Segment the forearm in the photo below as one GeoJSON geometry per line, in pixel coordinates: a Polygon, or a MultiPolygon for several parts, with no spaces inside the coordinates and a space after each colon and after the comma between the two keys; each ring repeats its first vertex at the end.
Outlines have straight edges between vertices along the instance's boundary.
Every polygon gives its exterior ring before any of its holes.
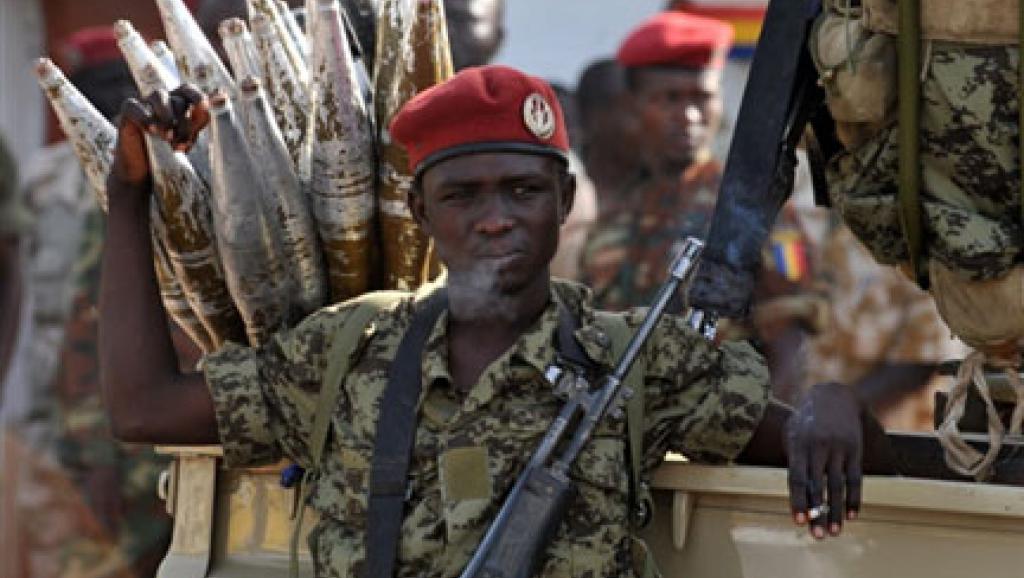
{"type": "Polygon", "coordinates": [[[159,295],[159,290],[154,269],[149,229],[150,183],[135,188],[113,178],[108,183],[110,203],[99,300],[100,366],[104,396],[114,433],[122,440],[161,443],[212,443],[217,441],[211,401],[201,374],[181,374],[159,295]]]}

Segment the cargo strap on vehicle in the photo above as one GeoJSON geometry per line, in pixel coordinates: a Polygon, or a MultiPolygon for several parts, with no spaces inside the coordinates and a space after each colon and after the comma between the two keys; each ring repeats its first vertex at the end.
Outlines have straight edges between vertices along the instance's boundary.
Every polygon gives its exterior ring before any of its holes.
{"type": "Polygon", "coordinates": [[[955,383],[950,391],[943,420],[936,430],[938,438],[944,449],[944,455],[947,466],[959,474],[973,477],[978,481],[985,481],[994,474],[993,466],[1002,446],[1006,431],[999,414],[994,404],[984,370],[986,362],[999,366],[1004,372],[1016,396],[1016,404],[1010,420],[1009,436],[1020,436],[1024,422],[1024,382],[1017,364],[999,362],[988,357],[982,351],[975,351],[966,357],[960,366],[955,383]],[[989,442],[989,448],[984,455],[965,441],[958,428],[959,421],[964,416],[968,394],[973,383],[986,407],[989,442]]]}
{"type": "Polygon", "coordinates": [[[374,317],[408,294],[396,291],[379,291],[366,294],[354,300],[355,307],[335,336],[329,354],[329,363],[322,383],[321,398],[314,421],[310,446],[312,462],[305,470],[298,491],[300,497],[293,525],[290,543],[290,578],[298,578],[298,541],[300,537],[304,512],[313,480],[319,475],[331,417],[336,407],[344,378],[348,373],[353,356],[368,325],[374,317]]]}
{"type": "Polygon", "coordinates": [[[898,211],[902,230],[908,253],[910,273],[922,289],[927,289],[929,281],[924,260],[922,209],[920,202],[921,170],[920,160],[921,90],[920,82],[921,50],[920,0],[899,0],[898,72],[899,100],[899,172],[898,211]]]}

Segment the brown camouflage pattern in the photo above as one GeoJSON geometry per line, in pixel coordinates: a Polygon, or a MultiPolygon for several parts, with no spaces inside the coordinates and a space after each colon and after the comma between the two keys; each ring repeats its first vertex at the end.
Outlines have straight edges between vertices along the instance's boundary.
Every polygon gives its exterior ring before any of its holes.
{"type": "Polygon", "coordinates": [[[696,162],[678,178],[657,178],[647,174],[639,175],[626,189],[620,198],[601,199],[600,215],[591,229],[582,257],[582,281],[593,289],[596,306],[614,311],[651,302],[664,280],[676,246],[687,236],[704,238],[714,210],[722,169],[716,160],[696,162]]]}
{"type": "MultiPolygon", "coordinates": [[[[442,315],[427,342],[422,361],[424,384],[410,474],[410,493],[399,549],[397,576],[456,577],[474,550],[502,498],[560,407],[542,373],[554,359],[553,339],[559,315],[552,303],[512,348],[492,363],[465,395],[452,390],[447,361],[446,314],[442,315]]],[[[646,349],[645,470],[655,467],[667,450],[679,451],[697,460],[719,463],[733,459],[747,443],[766,406],[768,374],[759,355],[746,345],[732,343],[716,348],[688,329],[679,317],[664,318],[646,349]]],[[[213,395],[226,461],[233,466],[271,463],[285,455],[303,465],[310,465],[310,436],[327,359],[325,355],[351,312],[350,304],[326,308],[258,350],[231,345],[205,359],[205,373],[213,395]]],[[[369,471],[379,407],[388,371],[413,312],[411,296],[375,318],[367,328],[335,411],[321,476],[313,482],[311,505],[322,517],[309,538],[318,577],[359,576],[363,566],[369,471]]],[[[623,423],[602,424],[571,470],[581,493],[547,552],[540,577],[631,577],[630,536],[627,523],[627,467],[624,454],[626,441],[623,423]]],[[[609,337],[595,324],[588,291],[577,285],[558,282],[553,289],[582,322],[576,337],[597,361],[609,365],[609,337]]],[[[627,322],[635,328],[641,321],[641,311],[626,313],[627,322]]]]}
{"type": "MultiPolygon", "coordinates": [[[[1021,261],[1022,240],[1018,112],[1018,59],[1016,46],[985,46],[933,41],[928,44],[926,73],[922,84],[921,147],[924,242],[928,258],[936,260],[968,280],[979,280],[1003,276],[1014,263],[1021,261]]],[[[828,175],[832,199],[847,224],[881,264],[905,263],[908,257],[897,214],[898,145],[896,125],[891,125],[854,149],[838,156],[830,165],[828,175]]]]}
{"type": "MultiPolygon", "coordinates": [[[[954,340],[950,331],[939,316],[932,298],[896,269],[879,265],[846,226],[838,225],[825,240],[820,261],[819,277],[830,306],[829,322],[826,329],[812,339],[808,346],[807,385],[830,381],[853,384],[885,365],[899,363],[930,364],[963,357],[963,344],[954,340]]],[[[931,431],[935,390],[946,382],[936,375],[926,388],[902,401],[898,406],[884,408],[878,416],[887,429],[931,431]]]]}

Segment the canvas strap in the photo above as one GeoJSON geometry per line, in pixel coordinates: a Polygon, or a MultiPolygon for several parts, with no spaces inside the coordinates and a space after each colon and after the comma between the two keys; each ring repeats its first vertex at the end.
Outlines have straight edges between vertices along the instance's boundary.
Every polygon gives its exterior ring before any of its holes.
{"type": "Polygon", "coordinates": [[[395,361],[390,367],[388,383],[381,400],[372,460],[367,518],[366,545],[367,554],[363,578],[393,578],[404,511],[409,468],[415,436],[417,407],[422,389],[421,357],[423,349],[438,318],[447,306],[447,292],[440,288],[428,296],[419,307],[396,352],[395,361]]]}
{"type": "Polygon", "coordinates": [[[320,400],[314,420],[310,445],[312,463],[304,471],[302,480],[297,490],[300,496],[290,538],[290,561],[289,568],[291,578],[298,578],[298,542],[300,538],[305,508],[313,481],[319,474],[332,415],[337,404],[343,381],[349,370],[353,356],[367,327],[374,317],[407,294],[395,291],[380,291],[366,294],[354,300],[354,308],[343,326],[337,331],[328,354],[329,363],[323,379],[320,400]]]}
{"type": "Polygon", "coordinates": [[[922,210],[920,202],[921,170],[920,160],[921,90],[920,82],[921,48],[920,0],[900,0],[899,5],[900,23],[898,41],[899,129],[899,173],[898,212],[907,249],[911,275],[922,288],[928,288],[928,276],[924,261],[922,210]]]}

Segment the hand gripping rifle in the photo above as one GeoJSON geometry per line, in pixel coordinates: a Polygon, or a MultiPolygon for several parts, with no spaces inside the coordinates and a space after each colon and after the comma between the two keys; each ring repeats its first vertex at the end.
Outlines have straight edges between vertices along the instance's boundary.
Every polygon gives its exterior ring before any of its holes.
{"type": "Polygon", "coordinates": [[[605,414],[620,420],[623,415],[622,406],[634,393],[622,384],[678,287],[690,278],[704,244],[691,237],[686,240],[680,253],[670,268],[670,276],[661,289],[638,330],[632,337],[612,373],[603,377],[594,389],[585,379],[552,365],[546,375],[568,399],[537,447],[506,498],[460,578],[529,578],[536,573],[545,550],[554,536],[576,492],[574,483],[568,476],[569,469],[605,414]]]}
{"type": "Polygon", "coordinates": [[[720,316],[738,318],[746,315],[757,275],[761,267],[761,254],[777,214],[792,191],[797,146],[805,134],[817,204],[827,205],[827,194],[820,166],[839,149],[833,122],[825,106],[824,94],[808,46],[812,24],[821,10],[821,0],[772,0],[769,4],[737,118],[703,258],[689,292],[694,327],[713,338],[715,320],[720,316]]]}

